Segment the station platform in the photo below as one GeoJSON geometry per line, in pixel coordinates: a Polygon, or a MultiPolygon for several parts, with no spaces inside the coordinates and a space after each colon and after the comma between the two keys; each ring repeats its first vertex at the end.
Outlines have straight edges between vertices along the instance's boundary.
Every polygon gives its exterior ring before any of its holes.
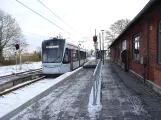
{"type": "Polygon", "coordinates": [[[83,65],[84,70],[85,69],[92,68],[96,68],[96,67],[98,60],[97,60],[94,58],[90,60],[90,61],[83,65]]]}
{"type": "Polygon", "coordinates": [[[93,83],[92,74],[93,76],[94,68],[89,68],[91,69],[82,69],[75,75],[69,78],[63,82],[63,83],[56,86],[56,89],[53,89],[52,92],[38,101],[26,108],[21,112],[17,115],[12,118],[12,120],[27,119],[33,119],[52,120],[63,120],[78,119],[76,120],[85,119],[90,119],[88,113],[88,106],[89,98],[91,91],[93,83]]]}

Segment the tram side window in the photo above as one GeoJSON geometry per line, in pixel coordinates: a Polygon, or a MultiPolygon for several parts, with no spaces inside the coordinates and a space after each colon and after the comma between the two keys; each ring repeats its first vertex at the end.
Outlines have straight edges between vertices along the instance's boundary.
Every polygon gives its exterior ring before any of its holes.
{"type": "Polygon", "coordinates": [[[84,52],[85,58],[83,59],[86,59],[87,55],[86,56],[86,52],[84,52]]]}
{"type": "Polygon", "coordinates": [[[85,58],[85,52],[81,51],[80,52],[80,60],[86,59],[85,58]]]}
{"type": "Polygon", "coordinates": [[[71,49],[68,49],[68,57],[70,63],[71,61],[71,49]]]}
{"type": "Polygon", "coordinates": [[[86,54],[87,53],[83,52],[83,59],[86,59],[86,54]]]}
{"type": "Polygon", "coordinates": [[[79,60],[79,57],[78,50],[73,50],[73,54],[72,59],[73,57],[73,62],[75,62],[79,60]]]}
{"type": "Polygon", "coordinates": [[[66,48],[64,56],[63,63],[69,63],[69,57],[68,52],[68,48],[66,48]]]}
{"type": "Polygon", "coordinates": [[[80,51],[80,60],[84,59],[83,58],[83,53],[84,52],[80,51]]]}

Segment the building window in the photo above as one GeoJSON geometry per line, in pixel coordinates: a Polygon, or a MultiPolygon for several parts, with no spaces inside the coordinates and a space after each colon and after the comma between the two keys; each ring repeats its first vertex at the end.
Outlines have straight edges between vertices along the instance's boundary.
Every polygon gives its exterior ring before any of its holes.
{"type": "Polygon", "coordinates": [[[135,37],[134,35],[133,42],[133,59],[135,60],[139,60],[139,56],[140,42],[140,35],[136,35],[135,37]]]}
{"type": "Polygon", "coordinates": [[[118,59],[119,55],[119,51],[120,53],[119,46],[116,46],[116,56],[118,59]]]}
{"type": "Polygon", "coordinates": [[[126,48],[126,40],[123,40],[122,45],[122,50],[125,50],[126,48]]]}
{"type": "Polygon", "coordinates": [[[158,36],[158,44],[159,42],[158,47],[158,51],[159,49],[158,54],[158,63],[161,64],[161,20],[159,23],[158,36]]]}

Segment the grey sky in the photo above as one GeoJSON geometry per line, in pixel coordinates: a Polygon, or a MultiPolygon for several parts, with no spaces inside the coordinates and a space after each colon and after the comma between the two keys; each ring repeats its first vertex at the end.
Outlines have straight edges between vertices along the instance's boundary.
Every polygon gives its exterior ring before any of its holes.
{"type": "MultiPolygon", "coordinates": [[[[76,30],[74,31],[72,30],[49,11],[44,7],[36,0],[18,0],[20,1],[26,5],[34,10],[61,27],[65,30],[72,34],[72,36],[65,33],[61,30],[55,26],[38,16],[29,10],[18,3],[14,0],[0,0],[0,8],[9,13],[15,18],[20,25],[23,31],[24,31],[25,37],[28,43],[35,47],[41,45],[42,40],[46,39],[50,37],[54,37],[58,35],[59,33],[64,36],[62,37],[68,38],[72,38],[71,40],[76,42],[80,40],[84,37],[92,37],[94,34],[94,29],[96,28],[98,33],[102,29],[107,29],[109,28],[111,24],[120,19],[124,18],[133,19],[136,15],[145,5],[149,0],[78,0],[40,0],[61,18],[73,28],[76,30]]],[[[89,49],[93,48],[93,42],[87,42],[83,45],[89,49]]]]}

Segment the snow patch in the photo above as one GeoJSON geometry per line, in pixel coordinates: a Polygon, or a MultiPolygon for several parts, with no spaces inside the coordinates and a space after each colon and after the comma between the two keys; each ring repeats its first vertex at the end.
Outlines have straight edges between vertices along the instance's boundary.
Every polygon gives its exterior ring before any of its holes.
{"type": "Polygon", "coordinates": [[[44,119],[44,116],[48,116],[49,118],[54,120],[57,119],[62,119],[58,117],[64,116],[63,119],[65,116],[69,116],[73,117],[76,116],[78,112],[84,110],[86,108],[81,108],[81,110],[80,109],[78,105],[78,102],[82,102],[83,97],[85,95],[86,91],[83,90],[88,86],[89,80],[88,82],[88,78],[90,78],[93,72],[91,70],[89,74],[89,72],[86,74],[80,75],[72,80],[74,82],[68,81],[64,82],[63,85],[62,85],[55,89],[48,95],[44,97],[37,102],[28,107],[18,114],[11,119],[11,120],[28,119],[44,119]],[[80,97],[81,95],[82,97],[80,97]]]}
{"type": "Polygon", "coordinates": [[[100,110],[101,112],[102,107],[101,102],[101,79],[100,79],[98,87],[98,89],[97,93],[98,91],[96,101],[96,105],[93,105],[93,87],[92,87],[89,100],[88,107],[89,117],[92,118],[96,118],[97,115],[98,117],[100,110]]]}
{"type": "Polygon", "coordinates": [[[0,76],[3,76],[13,74],[27,71],[37,69],[42,68],[42,62],[32,62],[29,64],[22,64],[22,69],[21,70],[19,69],[20,67],[21,66],[17,65],[17,71],[16,69],[16,65],[4,66],[0,67],[0,76]]]}

